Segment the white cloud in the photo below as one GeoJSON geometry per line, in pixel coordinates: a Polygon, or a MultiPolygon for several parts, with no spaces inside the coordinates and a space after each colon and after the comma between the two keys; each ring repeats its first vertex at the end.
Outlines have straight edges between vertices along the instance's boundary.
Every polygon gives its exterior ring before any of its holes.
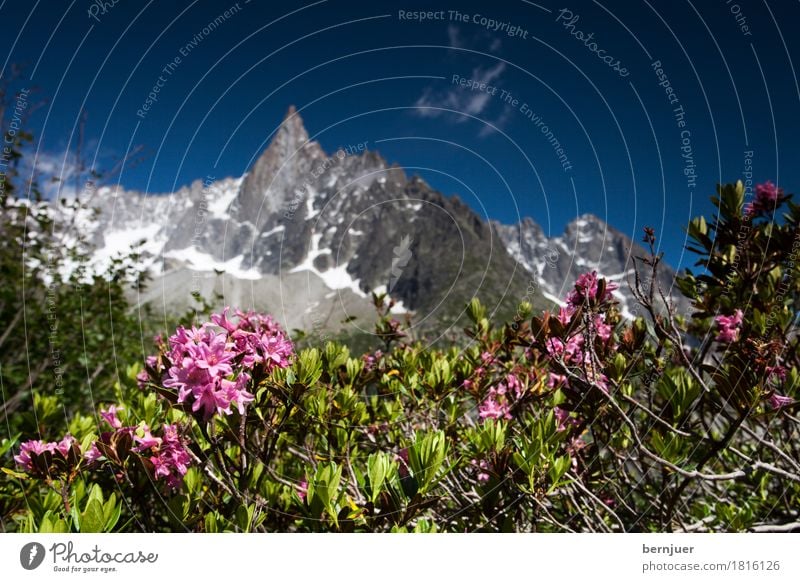
{"type": "Polygon", "coordinates": [[[76,196],[76,186],[75,180],[81,171],[75,161],[74,154],[67,152],[56,153],[39,151],[34,159],[32,155],[25,157],[25,177],[29,178],[35,175],[36,179],[44,197],[49,199],[58,198],[72,198],[76,196]]]}
{"type": "MultiPolygon", "coordinates": [[[[434,91],[431,87],[426,88],[415,103],[415,113],[422,117],[438,117],[448,112],[441,109],[452,110],[474,116],[478,116],[483,113],[492,98],[486,91],[475,91],[458,85],[454,85],[445,91],[434,91]]],[[[479,84],[483,83],[491,84],[502,75],[506,67],[505,62],[500,62],[491,67],[476,67],[471,74],[471,80],[479,84]]],[[[469,117],[463,116],[452,118],[459,123],[466,121],[469,117]]]]}

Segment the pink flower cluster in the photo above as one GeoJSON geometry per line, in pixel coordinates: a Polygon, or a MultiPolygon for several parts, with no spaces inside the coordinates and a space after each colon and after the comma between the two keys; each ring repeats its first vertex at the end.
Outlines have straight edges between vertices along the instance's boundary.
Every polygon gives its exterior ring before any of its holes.
{"type": "Polygon", "coordinates": [[[767,366],[766,371],[767,380],[773,390],[766,402],[772,410],[777,410],[795,403],[795,399],[780,394],[780,393],[774,390],[787,380],[787,369],[779,363],[776,366],[767,366]]]}
{"type": "MultiPolygon", "coordinates": [[[[565,340],[558,337],[552,337],[545,340],[545,348],[549,357],[561,361],[564,365],[575,368],[577,373],[583,376],[587,382],[608,393],[608,379],[601,371],[599,365],[593,361],[590,352],[585,349],[586,335],[583,331],[578,330],[565,340]]],[[[600,293],[600,280],[595,271],[579,275],[574,290],[569,293],[566,299],[566,306],[560,308],[556,318],[564,327],[569,325],[579,306],[592,304],[602,307],[610,306],[610,301],[618,285],[606,281],[602,295],[600,293]]],[[[594,313],[589,323],[592,333],[589,337],[595,337],[608,346],[613,334],[613,327],[606,322],[606,313],[594,313]]],[[[562,374],[549,373],[548,387],[555,388],[569,386],[568,377],[562,374]]]]}
{"type": "Polygon", "coordinates": [[[512,417],[510,413],[510,407],[505,395],[505,388],[496,387],[491,387],[486,397],[479,407],[479,415],[481,419],[503,419],[510,420],[512,417]]]}
{"type": "Polygon", "coordinates": [[[149,459],[154,469],[154,474],[157,479],[164,479],[169,487],[176,488],[180,486],[187,472],[192,460],[186,449],[184,440],[180,437],[177,425],[163,425],[162,437],[153,437],[148,427],[144,426],[142,432],[145,433],[141,436],[134,435],[134,440],[139,444],[133,450],[141,454],[150,453],[149,459]]]}
{"type": "Polygon", "coordinates": [[[227,318],[228,307],[222,313],[211,315],[212,322],[189,330],[180,326],[169,340],[170,350],[168,355],[171,363],[162,382],[165,387],[178,389],[177,403],[190,405],[193,412],[199,412],[204,420],[208,420],[216,413],[230,415],[234,406],[243,414],[245,405],[253,400],[253,395],[247,389],[253,375],[269,373],[274,367],[288,367],[293,351],[292,343],[272,318],[251,312],[236,311],[237,321],[233,322],[227,318]]]}
{"type": "Polygon", "coordinates": [[[574,288],[568,295],[566,299],[568,307],[574,309],[586,303],[603,303],[612,298],[612,292],[619,288],[616,283],[606,282],[605,288],[601,297],[598,297],[599,287],[599,281],[596,270],[589,273],[583,273],[577,279],[574,288]]]}
{"type": "Polygon", "coordinates": [[[488,482],[491,476],[489,472],[492,468],[489,462],[485,459],[478,460],[474,459],[469,462],[477,471],[477,480],[482,483],[488,482]]]}
{"type": "Polygon", "coordinates": [[[583,335],[577,334],[569,338],[566,343],[561,339],[557,337],[550,338],[546,340],[545,345],[548,353],[552,358],[563,359],[566,364],[579,364],[583,359],[583,353],[582,349],[584,342],[583,335]]]}
{"type": "Polygon", "coordinates": [[[519,379],[515,374],[511,373],[506,376],[505,380],[490,388],[485,398],[479,407],[479,415],[481,419],[503,419],[510,420],[512,417],[510,412],[511,406],[511,395],[517,400],[522,395],[523,389],[523,385],[519,379]]]}
{"type": "Polygon", "coordinates": [[[557,431],[561,432],[567,429],[570,425],[575,426],[579,424],[579,421],[571,416],[569,411],[566,410],[557,406],[553,409],[557,425],[557,431]]]}
{"type": "Polygon", "coordinates": [[[740,326],[743,320],[743,314],[741,310],[737,309],[732,316],[728,316],[720,315],[715,318],[716,322],[719,327],[719,332],[716,339],[720,342],[729,343],[737,341],[739,337],[740,330],[740,326]]]}
{"type": "MultiPolygon", "coordinates": [[[[151,462],[156,479],[164,479],[169,487],[176,488],[180,486],[192,460],[186,448],[186,440],[180,436],[177,425],[164,425],[162,429],[162,437],[154,436],[147,424],[141,423],[137,426],[124,426],[116,414],[124,408],[112,404],[108,409],[100,411],[100,416],[115,430],[102,433],[99,442],[106,447],[120,439],[114,438],[122,433],[127,433],[135,444],[130,450],[151,462]]],[[[84,456],[90,465],[101,460],[105,457],[95,441],[84,456]]]]}
{"type": "Polygon", "coordinates": [[[770,212],[775,209],[779,198],[783,193],[782,189],[775,186],[770,180],[765,183],[756,185],[755,189],[756,197],[754,201],[749,208],[749,213],[753,214],[760,212],[770,212]]]}
{"type": "Polygon", "coordinates": [[[68,464],[71,460],[70,455],[76,442],[72,436],[67,435],[61,441],[55,442],[45,442],[41,440],[30,440],[21,444],[19,454],[14,456],[15,462],[28,473],[32,475],[39,475],[39,470],[35,463],[35,457],[49,453],[53,454],[53,460],[61,460],[64,465],[68,464]]]}
{"type": "Polygon", "coordinates": [[[381,350],[377,350],[372,354],[367,353],[362,356],[362,360],[364,363],[364,371],[369,372],[375,369],[379,360],[383,357],[383,353],[381,350]]]}

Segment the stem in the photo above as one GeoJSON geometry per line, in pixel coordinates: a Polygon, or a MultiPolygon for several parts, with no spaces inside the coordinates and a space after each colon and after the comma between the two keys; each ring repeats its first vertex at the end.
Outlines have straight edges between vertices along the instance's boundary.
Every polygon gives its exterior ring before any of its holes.
{"type": "Polygon", "coordinates": [[[69,490],[68,485],[66,481],[62,481],[61,484],[60,493],[65,510],[65,516],[69,516],[71,512],[71,508],[69,500],[69,490]]]}

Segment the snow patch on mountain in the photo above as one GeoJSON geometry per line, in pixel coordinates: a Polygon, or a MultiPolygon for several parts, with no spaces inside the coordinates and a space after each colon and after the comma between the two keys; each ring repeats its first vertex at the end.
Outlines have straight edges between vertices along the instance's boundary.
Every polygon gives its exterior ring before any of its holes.
{"type": "Polygon", "coordinates": [[[164,253],[165,258],[180,260],[188,269],[195,271],[204,271],[209,272],[214,271],[223,272],[235,278],[247,280],[258,280],[263,276],[257,269],[251,268],[244,268],[244,255],[239,255],[226,261],[218,261],[210,254],[201,252],[197,249],[193,247],[189,247],[179,250],[175,250],[164,253]]]}
{"type": "Polygon", "coordinates": [[[230,219],[229,208],[237,196],[241,185],[242,178],[227,181],[220,185],[212,184],[209,189],[213,195],[213,199],[208,205],[208,209],[211,217],[221,220],[226,220],[230,219]]]}
{"type": "Polygon", "coordinates": [[[323,235],[318,233],[313,233],[311,239],[311,247],[305,259],[298,265],[289,271],[289,273],[295,273],[307,271],[316,275],[322,279],[328,288],[335,290],[349,289],[361,297],[367,297],[367,294],[362,291],[359,284],[359,281],[354,279],[348,272],[348,263],[341,264],[323,271],[319,270],[315,265],[315,260],[319,257],[325,255],[331,255],[332,251],[328,248],[320,248],[320,242],[322,239],[323,235]]]}

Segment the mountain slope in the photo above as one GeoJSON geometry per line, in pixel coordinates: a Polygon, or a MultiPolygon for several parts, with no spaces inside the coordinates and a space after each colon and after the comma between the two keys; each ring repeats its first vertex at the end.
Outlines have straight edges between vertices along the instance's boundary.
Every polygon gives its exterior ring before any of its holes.
{"type": "Polygon", "coordinates": [[[408,178],[401,168],[389,164],[375,151],[348,156],[342,149],[329,155],[310,139],[297,112],[291,107],[268,147],[245,176],[204,183],[199,181],[172,194],[150,195],[103,187],[93,203],[101,212],[94,236],[98,261],[108,260],[140,238],[145,239],[141,260],[153,273],[156,279],[139,301],[156,303],[169,311],[189,307],[193,290],[209,298],[222,293],[224,303],[273,311],[284,325],[319,332],[342,329],[345,320],[355,318],[347,327],[369,331],[374,317],[368,292],[388,290],[397,303],[396,312],[411,310],[420,332],[438,332],[462,318],[465,304],[476,294],[500,317],[512,317],[518,303],[526,299],[543,306],[542,296],[525,296],[528,274],[507,252],[495,229],[459,199],[444,196],[417,177],[408,178]]]}

